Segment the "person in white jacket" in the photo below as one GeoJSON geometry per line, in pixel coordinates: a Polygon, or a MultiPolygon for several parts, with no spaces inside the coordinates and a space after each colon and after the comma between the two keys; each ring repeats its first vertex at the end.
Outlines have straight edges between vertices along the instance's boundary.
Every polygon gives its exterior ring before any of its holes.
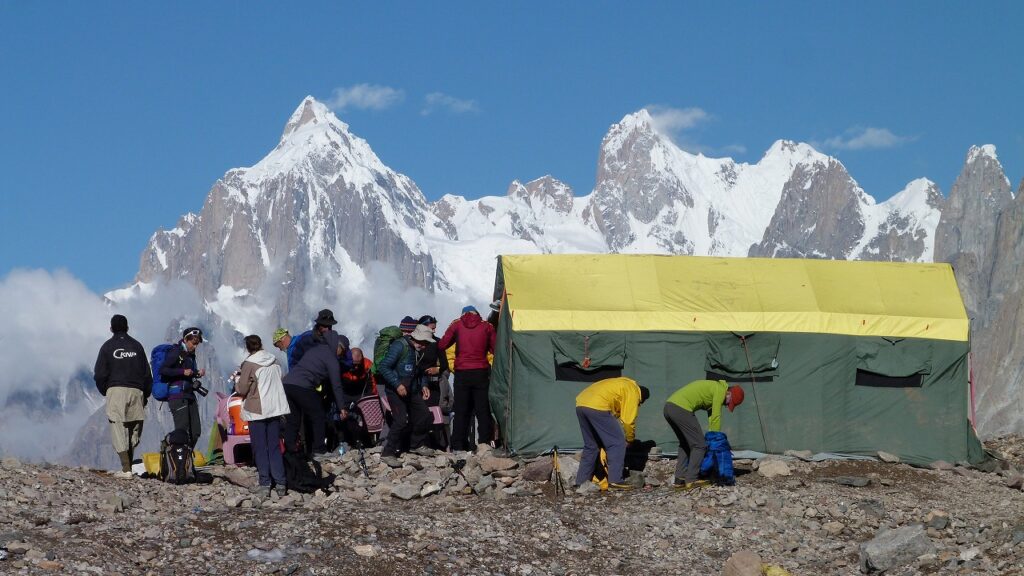
{"type": "Polygon", "coordinates": [[[235,388],[236,393],[243,398],[241,414],[243,419],[249,422],[252,453],[259,477],[259,485],[255,488],[256,494],[269,498],[272,485],[280,496],[287,494],[285,470],[280,445],[282,428],[281,417],[289,413],[289,407],[283,386],[281,369],[274,355],[264,350],[259,335],[248,335],[244,340],[246,349],[249,355],[241,364],[240,373],[235,388]]]}

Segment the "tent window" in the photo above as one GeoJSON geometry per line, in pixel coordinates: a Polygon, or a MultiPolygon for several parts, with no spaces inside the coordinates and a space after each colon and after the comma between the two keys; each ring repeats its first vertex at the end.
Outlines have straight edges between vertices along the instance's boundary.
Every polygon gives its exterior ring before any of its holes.
{"type": "Polygon", "coordinates": [[[890,388],[895,388],[922,387],[923,378],[921,374],[915,374],[903,377],[896,377],[888,376],[864,370],[858,369],[857,371],[855,384],[858,386],[890,388]]]}
{"type": "Polygon", "coordinates": [[[708,370],[706,373],[706,379],[711,380],[723,380],[729,383],[749,383],[754,382],[758,383],[774,381],[775,376],[771,375],[757,375],[753,379],[749,374],[745,375],[729,375],[708,370]]]}
{"type": "Polygon", "coordinates": [[[587,369],[583,369],[577,364],[564,363],[555,365],[555,378],[557,381],[576,382],[596,382],[608,378],[620,377],[622,374],[622,366],[598,366],[587,369]]]}

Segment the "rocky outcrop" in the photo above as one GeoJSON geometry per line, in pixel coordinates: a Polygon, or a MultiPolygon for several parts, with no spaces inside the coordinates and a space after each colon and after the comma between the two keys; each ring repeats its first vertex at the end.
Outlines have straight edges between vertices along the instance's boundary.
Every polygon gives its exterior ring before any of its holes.
{"type": "Polygon", "coordinates": [[[981,309],[992,312],[984,316],[981,328],[976,332],[974,345],[978,414],[984,433],[993,434],[1019,430],[1024,422],[1024,396],[1021,391],[1024,384],[1024,181],[1022,181],[1015,198],[1000,214],[995,229],[995,242],[992,247],[991,278],[987,299],[981,302],[981,309]]]}
{"type": "Polygon", "coordinates": [[[749,256],[804,258],[848,259],[864,234],[865,226],[863,206],[867,204],[864,193],[838,161],[831,160],[827,163],[798,167],[783,189],[782,197],[761,242],[750,249],[749,256]]]}
{"type": "Polygon", "coordinates": [[[992,274],[997,236],[997,223],[1000,215],[1012,200],[1010,185],[991,145],[970,148],[965,165],[954,184],[944,205],[936,233],[935,260],[949,263],[953,265],[968,310],[973,318],[980,319],[982,328],[994,312],[988,299],[992,291],[992,274]]]}

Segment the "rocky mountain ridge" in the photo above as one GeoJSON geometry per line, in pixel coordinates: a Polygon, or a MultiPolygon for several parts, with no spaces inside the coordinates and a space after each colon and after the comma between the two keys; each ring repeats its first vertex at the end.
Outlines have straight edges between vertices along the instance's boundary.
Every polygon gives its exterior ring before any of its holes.
{"type": "MultiPolygon", "coordinates": [[[[273,325],[303,326],[319,307],[379,288],[368,284],[367,269],[376,261],[395,271],[398,283],[480,304],[489,300],[496,254],[509,253],[607,252],[862,259],[952,263],[975,325],[978,403],[1000,400],[978,411],[982,432],[1008,431],[1022,426],[1021,411],[1009,409],[1024,383],[1020,360],[1024,355],[1008,322],[1020,309],[1020,207],[991,145],[971,148],[962,173],[947,199],[934,182],[918,178],[885,202],[877,202],[860,187],[840,161],[801,143],[778,140],[755,165],[687,153],[658,131],[645,109],[628,115],[610,128],[600,147],[595,188],[581,197],[551,175],[528,182],[513,181],[505,194],[472,200],[449,194],[431,203],[409,178],[385,166],[368,145],[316,99],[306,97],[288,120],[278,145],[254,167],[230,170],[214,185],[200,213],[185,215],[174,230],[156,232],[143,253],[135,286],[109,294],[113,300],[147,292],[157,285],[178,279],[195,286],[206,302],[210,321],[238,334],[273,325]]],[[[356,332],[370,334],[376,327],[370,318],[352,317],[356,332]]]]}

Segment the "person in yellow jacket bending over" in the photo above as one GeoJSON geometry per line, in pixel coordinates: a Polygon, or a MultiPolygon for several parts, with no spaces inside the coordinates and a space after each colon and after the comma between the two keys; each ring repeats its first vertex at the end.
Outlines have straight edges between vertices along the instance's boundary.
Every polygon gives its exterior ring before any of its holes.
{"type": "Polygon", "coordinates": [[[664,408],[664,416],[679,441],[680,452],[677,458],[674,483],[676,487],[688,490],[706,485],[708,481],[698,480],[699,470],[707,448],[703,431],[694,413],[699,409],[709,412],[709,431],[719,432],[721,427],[721,407],[726,406],[730,412],[743,401],[744,395],[743,389],[738,386],[729,387],[724,380],[696,380],[679,389],[668,398],[664,408]]]}
{"type": "Polygon", "coordinates": [[[580,486],[592,478],[602,447],[606,452],[607,458],[609,488],[627,490],[631,487],[623,482],[626,446],[635,440],[635,422],[639,407],[650,395],[649,390],[628,377],[615,377],[594,382],[576,397],[576,412],[580,425],[584,443],[575,485],[580,486]]]}

